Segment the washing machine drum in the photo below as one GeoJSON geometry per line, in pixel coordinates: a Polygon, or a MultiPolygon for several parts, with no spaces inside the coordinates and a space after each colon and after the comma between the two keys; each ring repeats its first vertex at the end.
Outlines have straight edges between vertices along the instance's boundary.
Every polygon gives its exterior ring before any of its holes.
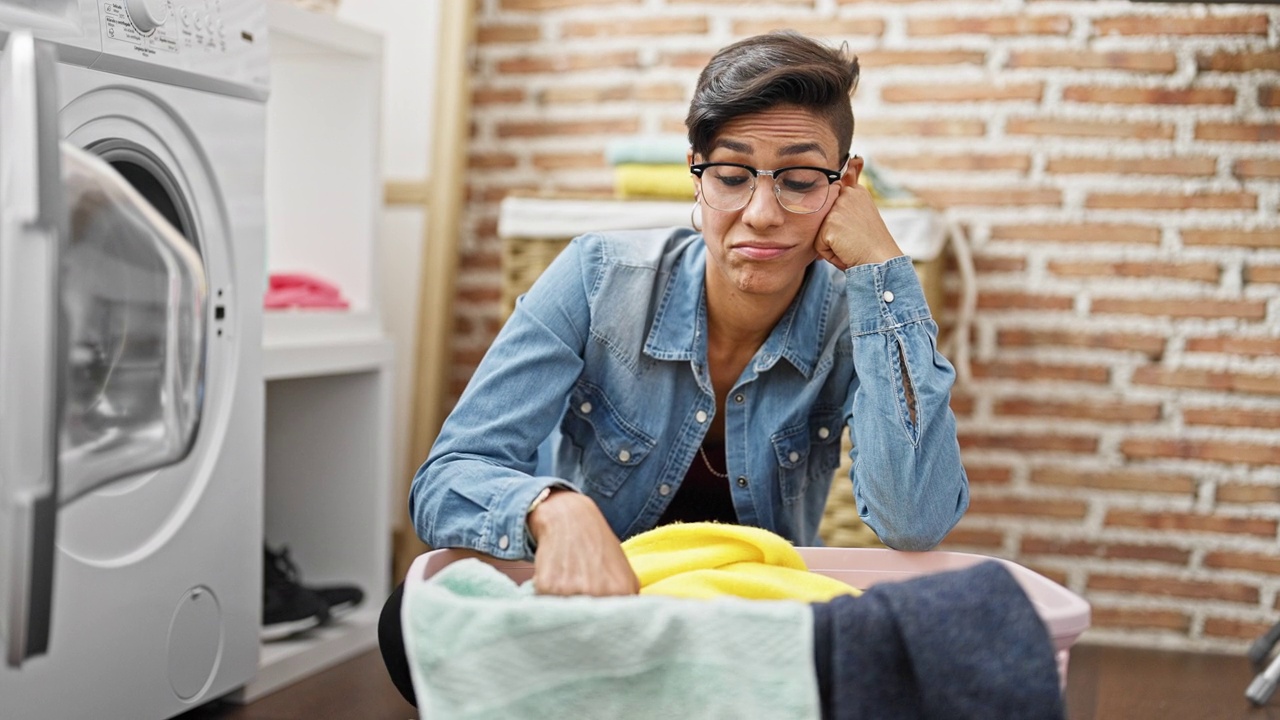
{"type": "Polygon", "coordinates": [[[114,479],[175,463],[185,457],[193,446],[201,415],[205,358],[206,275],[198,251],[163,216],[106,162],[67,143],[62,144],[63,183],[69,226],[61,257],[61,304],[65,366],[63,373],[63,421],[60,428],[59,497],[63,504],[114,479]]]}

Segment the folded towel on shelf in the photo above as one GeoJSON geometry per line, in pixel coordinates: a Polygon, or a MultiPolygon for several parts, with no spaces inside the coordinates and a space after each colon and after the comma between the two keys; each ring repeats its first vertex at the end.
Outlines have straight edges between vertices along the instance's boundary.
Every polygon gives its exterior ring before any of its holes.
{"type": "Polygon", "coordinates": [[[472,558],[450,564],[426,582],[406,584],[402,615],[406,651],[419,708],[425,718],[555,718],[646,718],[665,717],[758,719],[819,718],[817,681],[813,663],[813,612],[805,602],[761,602],[730,598],[701,601],[655,596],[604,597],[534,596],[531,582],[519,586],[492,566],[472,558]]]}
{"type": "Polygon", "coordinates": [[[658,135],[641,135],[617,138],[609,142],[606,147],[606,159],[610,165],[633,164],[687,164],[688,139],[684,135],[670,134],[658,135]]]}
{"type": "Polygon", "coordinates": [[[809,571],[799,552],[783,537],[762,528],[707,522],[666,524],[623,542],[622,548],[639,580],[643,595],[667,595],[689,598],[711,598],[729,595],[752,599],[825,601],[840,595],[858,595],[860,591],[840,581],[809,571]]]}
{"type": "Polygon", "coordinates": [[[995,562],[983,562],[972,567],[873,586],[857,599],[839,597],[828,603],[814,605],[815,658],[824,720],[984,720],[991,717],[1012,720],[1059,720],[1065,717],[1054,647],[1042,620],[1021,586],[1003,566],[995,562]]]}
{"type": "Polygon", "coordinates": [[[693,178],[686,164],[639,164],[629,163],[617,165],[614,170],[615,174],[615,191],[618,197],[626,199],[637,198],[655,198],[686,199],[691,202],[694,198],[694,189],[693,178]]]}
{"type": "Polygon", "coordinates": [[[291,307],[310,308],[345,309],[349,307],[349,302],[342,297],[340,289],[335,285],[321,278],[305,273],[272,273],[269,277],[269,284],[264,296],[264,307],[268,309],[278,309],[291,307]]]}

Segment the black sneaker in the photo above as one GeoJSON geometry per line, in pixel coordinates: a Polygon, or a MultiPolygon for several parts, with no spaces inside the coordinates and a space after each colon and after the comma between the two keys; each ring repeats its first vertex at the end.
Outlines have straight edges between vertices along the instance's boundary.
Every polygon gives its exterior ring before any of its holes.
{"type": "Polygon", "coordinates": [[[310,589],[327,603],[330,619],[338,618],[356,608],[363,601],[364,593],[359,587],[352,585],[336,585],[334,586],[314,587],[310,589]]]}
{"type": "Polygon", "coordinates": [[[319,626],[329,620],[329,605],[321,596],[300,584],[296,568],[289,557],[287,547],[282,547],[279,553],[274,553],[264,545],[264,576],[263,619],[260,637],[265,641],[282,639],[319,626]]]}

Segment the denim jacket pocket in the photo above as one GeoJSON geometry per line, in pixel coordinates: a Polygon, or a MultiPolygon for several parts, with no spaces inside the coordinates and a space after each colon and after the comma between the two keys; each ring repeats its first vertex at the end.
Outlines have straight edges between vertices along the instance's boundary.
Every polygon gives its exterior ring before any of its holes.
{"type": "Polygon", "coordinates": [[[817,410],[805,421],[774,434],[771,439],[779,467],[779,487],[782,501],[788,505],[803,499],[812,479],[828,476],[839,466],[840,441],[842,428],[839,410],[817,410]]]}
{"type": "Polygon", "coordinates": [[[582,451],[582,471],[586,488],[611,498],[656,445],[656,441],[624,418],[599,387],[581,380],[573,389],[564,427],[574,442],[582,451]]]}

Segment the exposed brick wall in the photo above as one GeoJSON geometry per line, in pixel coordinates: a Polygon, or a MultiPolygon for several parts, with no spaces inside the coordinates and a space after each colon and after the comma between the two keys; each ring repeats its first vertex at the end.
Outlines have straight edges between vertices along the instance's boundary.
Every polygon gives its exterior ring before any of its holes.
{"type": "Polygon", "coordinates": [[[863,61],[863,81],[855,99],[856,147],[962,223],[972,239],[980,292],[974,334],[974,381],[955,395],[964,459],[973,484],[973,508],[943,547],[1006,556],[1062,582],[1093,602],[1095,641],[1237,651],[1275,620],[1280,601],[1280,169],[1280,9],[1266,6],[1012,0],[769,0],[479,0],[469,195],[457,310],[456,394],[497,330],[500,274],[496,203],[512,189],[610,193],[613,178],[602,154],[610,137],[634,133],[679,132],[696,73],[714,50],[745,35],[787,26],[850,45],[863,61]]]}

